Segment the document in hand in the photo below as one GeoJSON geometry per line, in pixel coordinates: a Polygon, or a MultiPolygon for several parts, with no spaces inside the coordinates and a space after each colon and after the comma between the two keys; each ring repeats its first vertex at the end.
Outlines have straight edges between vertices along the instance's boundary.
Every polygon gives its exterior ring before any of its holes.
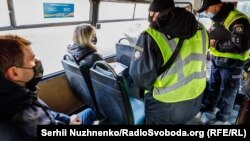
{"type": "Polygon", "coordinates": [[[134,36],[124,33],[124,34],[126,37],[128,41],[131,46],[135,46],[137,42],[138,38],[135,36],[134,36]]]}

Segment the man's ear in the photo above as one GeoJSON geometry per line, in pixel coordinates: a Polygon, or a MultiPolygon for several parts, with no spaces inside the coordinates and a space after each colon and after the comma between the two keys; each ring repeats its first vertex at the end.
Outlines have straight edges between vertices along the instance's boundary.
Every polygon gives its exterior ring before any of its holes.
{"type": "Polygon", "coordinates": [[[19,77],[17,69],[15,66],[11,66],[13,67],[8,68],[6,72],[7,78],[11,80],[18,80],[18,75],[19,77]]]}

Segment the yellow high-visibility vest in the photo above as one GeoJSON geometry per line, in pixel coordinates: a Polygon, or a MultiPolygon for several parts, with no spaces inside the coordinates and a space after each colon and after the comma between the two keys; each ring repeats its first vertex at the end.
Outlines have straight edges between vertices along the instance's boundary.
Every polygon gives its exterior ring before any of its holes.
{"type": "MultiPolygon", "coordinates": [[[[194,99],[202,94],[206,86],[206,54],[208,46],[208,36],[204,27],[202,30],[198,30],[194,36],[189,39],[185,40],[184,41],[179,54],[176,58],[175,62],[171,66],[171,67],[159,76],[157,78],[153,86],[153,97],[158,100],[167,103],[173,103],[188,100],[194,99]]],[[[164,63],[165,65],[173,53],[177,45],[179,38],[168,40],[164,34],[155,30],[151,28],[145,30],[156,42],[160,50],[163,57],[164,63]]]]}
{"type": "MultiPolygon", "coordinates": [[[[249,50],[248,50],[241,54],[226,52],[220,52],[213,47],[211,47],[210,50],[212,55],[219,57],[221,57],[235,59],[244,61],[248,59],[249,57],[249,52],[250,54],[249,50]]],[[[231,11],[227,17],[224,23],[223,24],[225,28],[229,31],[229,28],[232,23],[237,20],[241,18],[246,18],[250,23],[250,19],[247,16],[235,9],[236,10],[231,11]]]]}

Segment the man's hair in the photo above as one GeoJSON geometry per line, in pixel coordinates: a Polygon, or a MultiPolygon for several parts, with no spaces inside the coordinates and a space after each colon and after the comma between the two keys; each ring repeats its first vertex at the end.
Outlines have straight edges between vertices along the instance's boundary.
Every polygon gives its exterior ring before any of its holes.
{"type": "Polygon", "coordinates": [[[0,35],[0,77],[5,77],[5,74],[8,68],[12,66],[21,66],[23,65],[23,61],[24,55],[22,49],[23,48],[31,44],[31,42],[23,38],[16,35],[0,35]]]}

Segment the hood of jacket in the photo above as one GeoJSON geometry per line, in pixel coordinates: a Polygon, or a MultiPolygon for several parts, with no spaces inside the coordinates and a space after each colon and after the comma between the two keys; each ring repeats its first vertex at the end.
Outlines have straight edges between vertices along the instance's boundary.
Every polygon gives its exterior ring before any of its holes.
{"type": "Polygon", "coordinates": [[[90,54],[96,51],[94,49],[83,46],[78,45],[74,43],[74,44],[68,46],[67,49],[68,53],[69,53],[73,56],[74,56],[77,61],[81,60],[90,54]]]}
{"type": "Polygon", "coordinates": [[[0,119],[1,117],[1,116],[5,116],[9,114],[10,115],[25,109],[30,105],[33,103],[34,98],[36,98],[36,93],[34,92],[32,92],[24,87],[22,87],[13,82],[6,79],[0,78],[0,119]]]}
{"type": "Polygon", "coordinates": [[[160,14],[155,22],[151,23],[151,26],[155,29],[165,34],[169,39],[176,38],[187,39],[191,37],[195,34],[199,27],[198,21],[196,20],[194,15],[183,8],[179,8],[175,7],[167,10],[161,13],[160,14]]]}

